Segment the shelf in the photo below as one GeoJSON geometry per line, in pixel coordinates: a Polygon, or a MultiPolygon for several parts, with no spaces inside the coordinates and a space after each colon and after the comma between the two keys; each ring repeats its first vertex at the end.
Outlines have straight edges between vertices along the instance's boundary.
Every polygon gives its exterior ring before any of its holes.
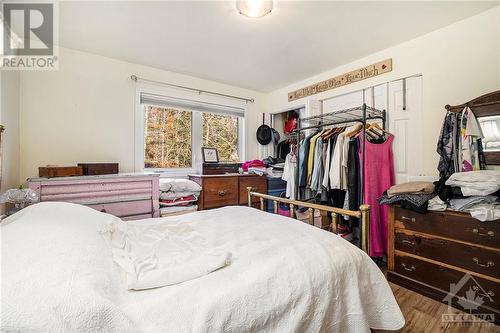
{"type": "Polygon", "coordinates": [[[363,106],[359,106],[357,107],[351,108],[327,113],[315,116],[308,117],[300,119],[300,123],[302,127],[295,130],[297,132],[307,129],[341,124],[356,123],[365,123],[365,118],[366,121],[379,119],[385,121],[385,110],[379,110],[372,107],[366,106],[366,118],[363,117],[363,106]]]}

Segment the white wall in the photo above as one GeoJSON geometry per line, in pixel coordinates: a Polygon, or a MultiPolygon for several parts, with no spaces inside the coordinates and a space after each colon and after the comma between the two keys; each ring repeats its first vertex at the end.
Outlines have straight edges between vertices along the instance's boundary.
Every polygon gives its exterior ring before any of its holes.
{"type": "MultiPolygon", "coordinates": [[[[6,127],[3,136],[2,178],[0,188],[2,192],[7,189],[19,186],[19,163],[20,159],[19,152],[19,79],[19,72],[13,71],[0,71],[0,102],[0,123],[6,127]]],[[[0,212],[3,212],[4,207],[0,207],[0,212]]]]}
{"type": "Polygon", "coordinates": [[[257,142],[255,138],[255,132],[258,125],[257,113],[265,110],[265,94],[224,84],[86,53],[60,47],[59,70],[23,72],[21,76],[21,164],[20,175],[22,180],[37,175],[37,167],[49,164],[66,165],[74,165],[78,162],[120,162],[120,172],[134,172],[134,116],[136,85],[129,77],[133,74],[153,80],[161,81],[255,99],[255,103],[248,103],[246,136],[247,148],[247,158],[257,158],[257,142]]]}
{"type": "Polygon", "coordinates": [[[500,6],[407,42],[376,53],[353,62],[298,82],[271,93],[269,99],[271,110],[280,110],[304,104],[304,99],[288,103],[286,93],[306,86],[367,65],[389,58],[393,58],[393,72],[312,96],[313,99],[324,99],[378,84],[417,74],[423,74],[423,115],[425,132],[423,133],[424,141],[423,171],[425,175],[435,175],[438,159],[436,144],[444,115],[444,104],[460,104],[486,93],[500,89],[500,6]]]}

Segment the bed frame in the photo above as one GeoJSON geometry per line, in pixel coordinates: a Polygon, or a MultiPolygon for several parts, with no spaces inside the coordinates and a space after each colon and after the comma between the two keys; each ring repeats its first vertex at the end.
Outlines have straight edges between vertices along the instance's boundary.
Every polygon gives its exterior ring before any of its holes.
{"type": "Polygon", "coordinates": [[[318,210],[322,212],[330,213],[331,217],[330,216],[331,221],[330,226],[333,233],[337,234],[337,215],[346,215],[360,219],[362,228],[361,231],[361,248],[364,252],[369,253],[369,237],[370,205],[361,205],[358,211],[347,210],[339,208],[294,200],[274,196],[255,192],[253,187],[247,187],[248,197],[248,206],[252,208],[252,197],[258,197],[260,201],[260,210],[265,211],[267,206],[264,200],[269,200],[273,201],[274,213],[278,215],[278,206],[280,202],[288,205],[290,209],[290,216],[295,219],[296,215],[295,209],[299,207],[307,207],[309,211],[309,218],[308,222],[310,225],[314,225],[314,210],[318,210]]]}

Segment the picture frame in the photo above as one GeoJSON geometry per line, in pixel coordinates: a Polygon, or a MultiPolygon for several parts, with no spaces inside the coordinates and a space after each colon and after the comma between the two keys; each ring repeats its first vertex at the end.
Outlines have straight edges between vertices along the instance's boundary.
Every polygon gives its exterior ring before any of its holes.
{"type": "Polygon", "coordinates": [[[218,151],[216,148],[206,147],[201,147],[202,151],[203,163],[217,163],[219,162],[219,158],[218,151]]]}

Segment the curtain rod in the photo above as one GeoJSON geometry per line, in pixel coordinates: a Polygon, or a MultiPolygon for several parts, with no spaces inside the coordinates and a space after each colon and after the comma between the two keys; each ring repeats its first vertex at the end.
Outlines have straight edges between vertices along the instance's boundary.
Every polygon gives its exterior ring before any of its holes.
{"type": "Polygon", "coordinates": [[[204,93],[207,94],[225,97],[240,100],[242,100],[246,102],[254,103],[254,99],[253,98],[251,99],[242,97],[215,92],[204,90],[173,84],[165,82],[158,81],[142,78],[135,75],[131,75],[130,78],[135,82],[142,81],[166,86],[198,92],[198,94],[204,93]]]}

